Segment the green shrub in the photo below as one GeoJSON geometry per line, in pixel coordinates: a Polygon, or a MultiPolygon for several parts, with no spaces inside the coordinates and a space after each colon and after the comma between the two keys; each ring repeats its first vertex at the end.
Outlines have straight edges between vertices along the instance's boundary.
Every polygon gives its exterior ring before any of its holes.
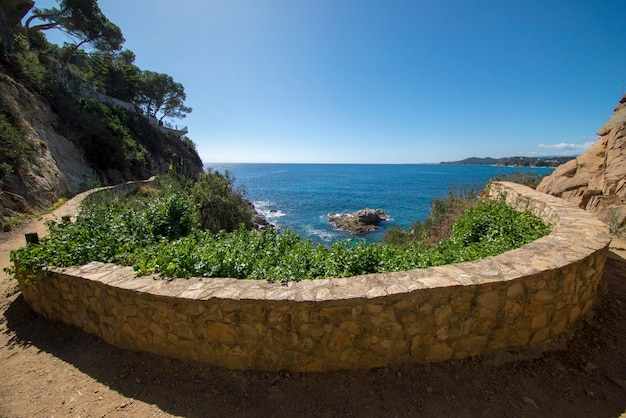
{"type": "MultiPolygon", "coordinates": [[[[302,239],[292,231],[279,232],[274,230],[262,231],[248,230],[243,222],[234,232],[228,232],[223,228],[217,233],[192,227],[196,208],[194,197],[181,188],[176,194],[167,189],[144,199],[133,198],[125,202],[109,201],[84,207],[74,223],[48,223],[50,233],[39,246],[30,245],[10,254],[13,260],[18,259],[23,270],[46,266],[66,266],[94,261],[111,262],[133,266],[139,275],[160,273],[168,277],[225,277],[287,281],[328,277],[346,277],[363,274],[407,270],[488,257],[520,246],[549,233],[549,228],[528,212],[519,213],[500,200],[481,200],[453,223],[451,235],[435,245],[417,241],[410,245],[370,244],[363,241],[340,241],[327,248],[302,239]]],[[[227,187],[233,183],[229,176],[211,173],[192,187],[196,193],[203,191],[216,192],[210,188],[227,187]]],[[[178,181],[175,175],[163,184],[173,185],[178,181]]]]}
{"type": "Polygon", "coordinates": [[[21,34],[15,34],[13,40],[12,49],[10,54],[8,54],[8,63],[12,68],[12,72],[14,76],[19,76],[21,80],[28,83],[36,89],[42,90],[46,84],[49,77],[48,71],[39,62],[38,55],[38,51],[32,50],[25,36],[21,34]]]}
{"type": "Polygon", "coordinates": [[[549,233],[551,229],[542,220],[532,215],[529,211],[519,212],[507,205],[501,200],[481,200],[454,223],[452,235],[441,242],[437,249],[443,263],[452,263],[470,261],[495,255],[520,247],[549,233]]]}
{"type": "Polygon", "coordinates": [[[65,108],[61,114],[66,122],[85,133],[81,140],[81,145],[85,152],[85,157],[97,168],[103,170],[110,168],[115,168],[129,178],[143,177],[148,165],[148,152],[143,145],[138,142],[128,128],[127,120],[129,112],[116,106],[111,106],[100,102],[95,99],[82,99],[74,100],[60,95],[57,99],[59,104],[64,103],[65,108]]]}
{"type": "Polygon", "coordinates": [[[142,206],[141,215],[142,219],[148,227],[150,235],[158,239],[174,240],[187,235],[192,231],[194,214],[193,209],[193,204],[189,198],[182,194],[172,194],[164,197],[157,197],[153,199],[147,199],[148,203],[142,206]]]}
{"type": "Polygon", "coordinates": [[[8,109],[0,102],[0,180],[5,176],[13,172],[20,173],[26,166],[31,156],[35,154],[38,146],[32,141],[28,140],[15,121],[12,117],[8,109]]]}
{"type": "Polygon", "coordinates": [[[525,170],[521,170],[508,173],[506,173],[500,176],[493,178],[492,181],[507,181],[517,183],[536,189],[544,177],[545,177],[549,174],[541,174],[535,171],[525,170]]]}
{"type": "Polygon", "coordinates": [[[253,213],[252,207],[246,203],[241,191],[234,190],[233,186],[234,180],[227,171],[223,174],[216,171],[211,171],[200,175],[197,181],[191,190],[191,197],[195,205],[197,220],[200,228],[209,230],[215,233],[224,230],[229,232],[238,229],[240,224],[250,227],[253,213]]]}
{"type": "Polygon", "coordinates": [[[422,222],[418,220],[413,223],[410,228],[406,228],[394,227],[387,230],[381,241],[383,244],[391,244],[403,247],[420,243],[426,243],[434,246],[452,234],[452,226],[455,220],[477,201],[477,194],[473,188],[451,188],[448,192],[447,196],[434,198],[431,203],[431,210],[429,216],[422,222]]]}

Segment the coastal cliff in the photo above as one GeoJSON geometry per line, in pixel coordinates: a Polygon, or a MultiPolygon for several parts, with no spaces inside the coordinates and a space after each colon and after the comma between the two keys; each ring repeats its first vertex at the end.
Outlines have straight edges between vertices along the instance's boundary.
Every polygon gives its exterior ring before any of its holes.
{"type": "Polygon", "coordinates": [[[598,131],[599,138],[584,154],[560,166],[549,176],[543,179],[537,190],[565,199],[590,212],[614,228],[622,228],[626,222],[626,95],[624,95],[615,109],[612,116],[598,131]]]}

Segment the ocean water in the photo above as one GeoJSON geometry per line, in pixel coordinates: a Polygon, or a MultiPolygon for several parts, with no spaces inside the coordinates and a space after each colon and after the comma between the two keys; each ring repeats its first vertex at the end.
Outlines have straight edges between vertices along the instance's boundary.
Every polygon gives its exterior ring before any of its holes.
{"type": "MultiPolygon", "coordinates": [[[[291,229],[306,239],[310,239],[317,243],[331,244],[338,240],[350,238],[350,234],[333,228],[328,221],[329,213],[346,213],[365,208],[382,209],[390,216],[389,220],[383,221],[379,230],[358,236],[370,242],[379,242],[388,227],[396,226],[407,227],[417,220],[423,220],[429,215],[431,202],[435,197],[446,196],[451,189],[462,187],[472,187],[477,190],[482,189],[489,180],[497,176],[521,170],[509,167],[424,164],[396,165],[352,164],[285,164],[209,163],[204,167],[223,172],[228,170],[235,179],[235,185],[242,187],[246,195],[254,204],[256,209],[265,216],[270,223],[281,229],[291,229]]],[[[524,168],[542,173],[549,173],[553,169],[543,168],[524,168]]]]}

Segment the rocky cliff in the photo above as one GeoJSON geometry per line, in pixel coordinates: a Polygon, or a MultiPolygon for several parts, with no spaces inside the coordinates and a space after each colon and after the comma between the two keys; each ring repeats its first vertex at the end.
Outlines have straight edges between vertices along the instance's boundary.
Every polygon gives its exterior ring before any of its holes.
{"type": "MultiPolygon", "coordinates": [[[[10,218],[19,214],[37,212],[48,208],[60,198],[72,196],[98,184],[116,184],[124,181],[142,179],[166,170],[172,163],[193,175],[202,172],[202,163],[197,153],[189,143],[177,138],[168,136],[148,127],[148,122],[143,123],[140,115],[129,115],[128,120],[133,119],[134,123],[141,128],[133,131],[132,146],[142,151],[141,160],[133,160],[134,166],[125,169],[115,164],[116,156],[105,148],[95,148],[102,133],[93,133],[88,125],[82,125],[81,121],[98,119],[92,115],[87,115],[90,109],[84,109],[85,119],[79,119],[80,113],[73,109],[73,120],[67,117],[69,109],[52,100],[43,93],[13,78],[8,68],[0,66],[0,116],[9,121],[19,133],[21,143],[26,145],[26,161],[6,176],[0,176],[0,232],[10,218]]],[[[129,141],[129,136],[122,137],[118,133],[102,129],[108,135],[107,140],[129,141]]]]}
{"type": "Polygon", "coordinates": [[[601,127],[597,133],[600,137],[584,154],[560,166],[540,183],[537,190],[571,201],[580,207],[589,211],[614,228],[621,227],[626,224],[626,94],[620,101],[610,119],[601,127]]]}
{"type": "Polygon", "coordinates": [[[4,41],[7,46],[11,41],[11,37],[14,29],[26,14],[34,5],[34,1],[28,0],[0,0],[0,40],[4,41]]]}

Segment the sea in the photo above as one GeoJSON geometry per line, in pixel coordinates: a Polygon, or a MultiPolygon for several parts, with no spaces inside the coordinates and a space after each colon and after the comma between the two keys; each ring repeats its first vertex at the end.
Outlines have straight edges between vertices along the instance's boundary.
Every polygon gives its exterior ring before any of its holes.
{"type": "Polygon", "coordinates": [[[532,168],[430,164],[282,164],[256,163],[206,163],[205,168],[223,173],[227,170],[234,179],[234,185],[242,190],[247,198],[252,201],[257,211],[263,214],[270,223],[280,230],[291,229],[305,239],[310,239],[314,242],[329,245],[339,240],[351,238],[363,239],[369,242],[379,242],[389,227],[408,227],[417,220],[423,221],[429,214],[432,200],[437,197],[445,197],[450,191],[470,189],[482,190],[490,179],[520,170],[531,170],[542,174],[551,172],[553,168],[532,168]],[[382,209],[390,216],[376,231],[354,237],[348,233],[335,229],[328,221],[329,213],[351,213],[364,208],[382,209]]]}

